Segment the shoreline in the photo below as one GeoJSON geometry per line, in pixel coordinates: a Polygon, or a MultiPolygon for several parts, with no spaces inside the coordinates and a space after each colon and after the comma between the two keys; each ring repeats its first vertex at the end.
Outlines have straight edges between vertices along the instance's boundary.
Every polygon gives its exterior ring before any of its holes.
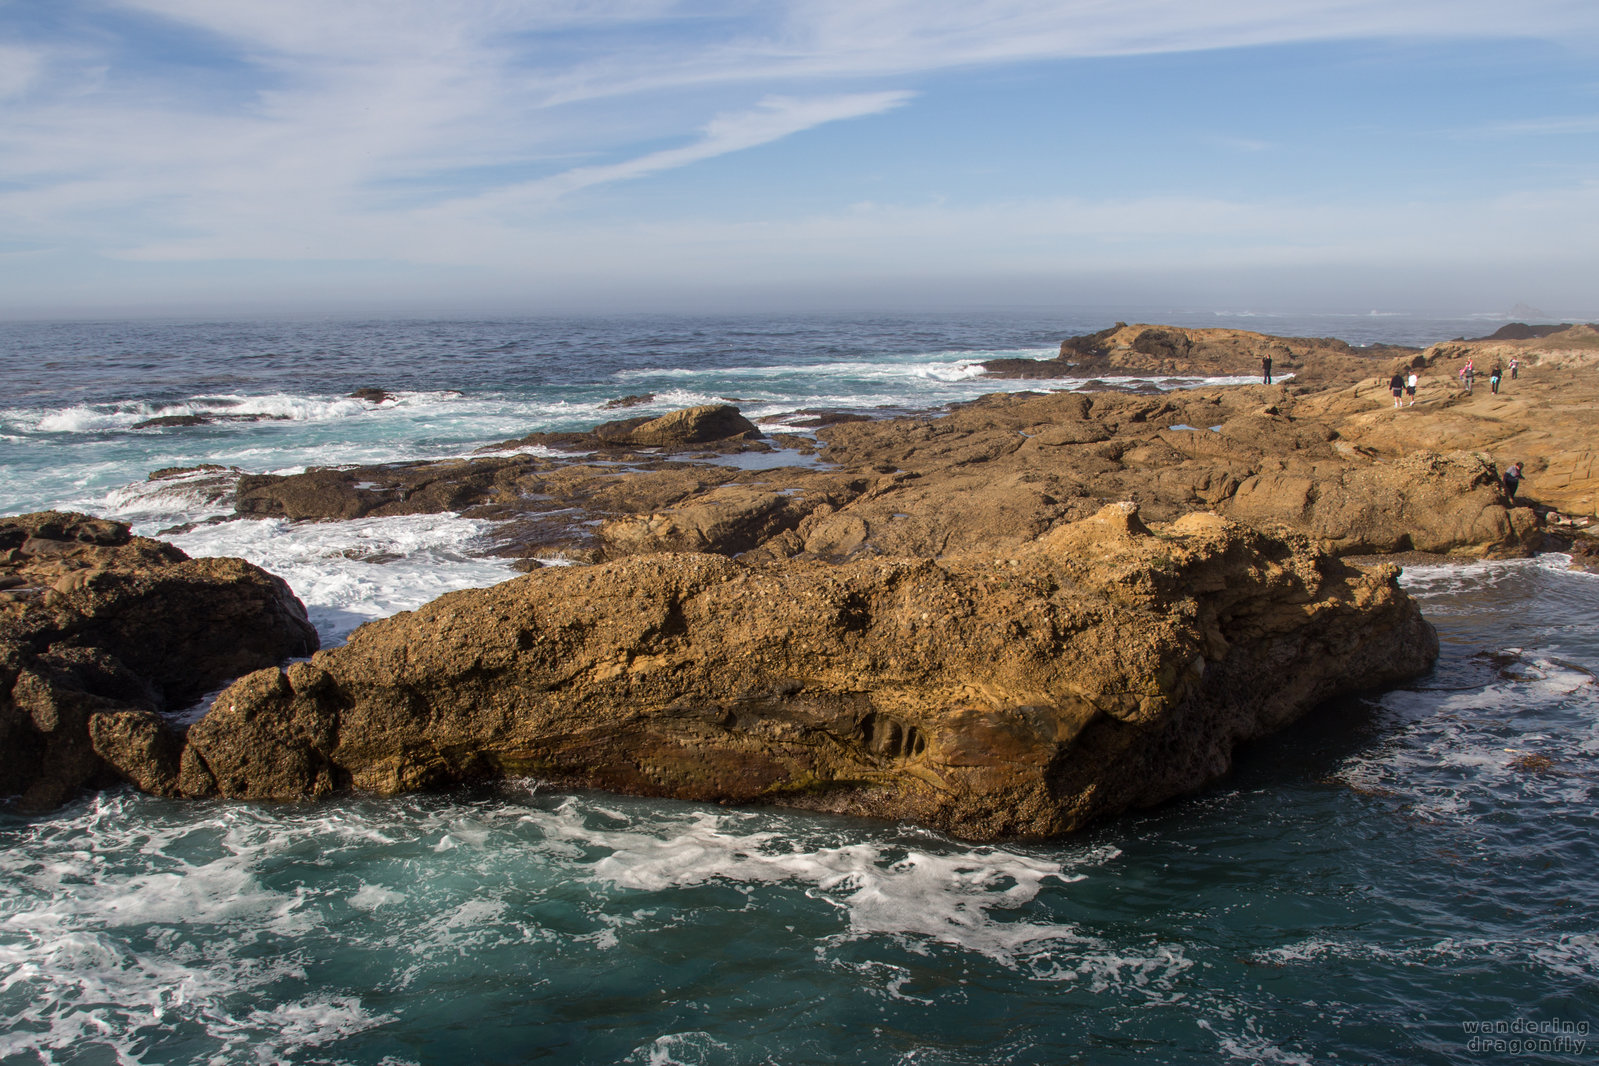
{"type": "MultiPolygon", "coordinates": [[[[326,520],[449,513],[496,523],[497,552],[533,572],[493,588],[449,594],[415,613],[362,626],[343,648],[244,677],[217,704],[246,715],[229,726],[213,713],[181,733],[77,667],[29,666],[55,702],[81,692],[80,782],[101,763],[157,794],[290,799],[352,788],[387,793],[512,773],[646,794],[770,802],[918,820],[959,834],[991,838],[1049,836],[1190,790],[1227,771],[1234,742],[1280,727],[1331,694],[1425,669],[1427,627],[1394,583],[1395,564],[1530,555],[1547,546],[1546,507],[1507,499],[1491,456],[1456,446],[1491,429],[1499,448],[1523,450],[1541,502],[1572,436],[1585,442],[1587,387],[1560,361],[1532,357],[1516,394],[1391,411],[1367,389],[1399,351],[1243,333],[1124,325],[1061,344],[1074,360],[1226,378],[1267,351],[1285,381],[1140,394],[1116,390],[995,393],[936,412],[876,419],[820,417],[813,434],[774,439],[816,461],[786,468],[741,461],[775,443],[727,403],[614,420],[584,432],[530,434],[457,459],[262,475],[199,467],[240,519],[326,520]],[[1120,651],[1068,681],[1034,674],[1072,653],[1060,633],[1096,634],[1095,596],[1149,613],[1114,636],[1078,636],[1120,651]],[[1258,701],[1272,655],[1293,657],[1310,687],[1237,723],[1201,677],[1258,701]],[[1034,663],[982,643],[1035,615],[1047,620],[1034,663]],[[1298,651],[1333,617],[1347,653],[1324,678],[1298,651]],[[707,674],[726,642],[749,648],[743,687],[707,674]],[[1367,650],[1358,619],[1387,611],[1390,654],[1367,650]],[[1068,789],[1071,767],[1129,768],[1148,791],[1091,774],[1068,789]],[[1204,628],[1206,613],[1274,619],[1236,632],[1204,628]],[[601,733],[566,722],[558,708],[591,700],[601,733]],[[901,663],[911,634],[938,635],[949,647],[901,663]],[[830,761],[780,738],[798,730],[844,752],[830,761]],[[423,671],[386,695],[394,657],[423,671]],[[1185,716],[1210,724],[1177,741],[1161,732],[1185,716]],[[509,695],[527,690],[561,692],[552,710],[509,695]],[[966,808],[948,798],[1005,783],[993,796],[966,808]],[[994,616],[956,639],[961,610],[994,616]],[[915,587],[926,606],[905,615],[898,590],[915,587]],[[748,605],[745,587],[768,608],[728,629],[748,605]],[[1058,767],[1025,786],[1024,762],[1058,767]],[[1249,596],[1254,606],[1203,606],[1216,597],[1249,596]],[[1149,657],[1121,665],[1117,656],[1148,643],[1149,657]],[[596,564],[569,569],[544,566],[553,557],[596,564]],[[543,661],[584,664],[545,677],[543,661]],[[505,680],[480,691],[473,670],[505,680]],[[392,717],[405,705],[424,716],[411,723],[392,717]],[[1079,603],[1065,593],[1102,586],[1079,603]]],[[[53,588],[0,590],[20,619],[114,586],[112,564],[90,563],[88,576],[50,573],[53,588]]],[[[63,555],[51,536],[22,533],[8,565],[63,555]]],[[[1471,347],[1401,351],[1418,368],[1448,367],[1471,347]]],[[[1599,333],[1584,327],[1525,343],[1599,348],[1599,333]]],[[[106,645],[114,660],[135,647],[106,645]]]]}

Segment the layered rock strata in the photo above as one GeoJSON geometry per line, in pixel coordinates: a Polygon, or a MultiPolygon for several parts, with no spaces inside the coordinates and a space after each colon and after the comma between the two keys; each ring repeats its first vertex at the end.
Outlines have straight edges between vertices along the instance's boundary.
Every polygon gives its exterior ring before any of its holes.
{"type": "Polygon", "coordinates": [[[345,647],[240,679],[148,777],[177,781],[185,795],[295,800],[349,787],[384,794],[508,774],[530,774],[556,784],[716,801],[763,802],[916,821],[970,838],[1046,837],[1193,790],[1227,770],[1235,744],[1279,727],[1335,694],[1392,683],[1426,671],[1437,653],[1436,637],[1387,567],[1362,571],[1317,552],[1303,537],[1270,537],[1211,514],[1194,514],[1152,531],[1123,503],[1004,553],[751,568],[714,554],[663,554],[574,569],[544,569],[492,588],[449,594],[420,610],[362,626],[345,647]]]}
{"type": "Polygon", "coordinates": [[[175,759],[181,741],[160,712],[182,708],[229,679],[315,650],[319,642],[302,606],[281,579],[239,559],[191,559],[169,544],[129,535],[129,526],[76,514],[49,512],[0,519],[0,795],[20,795],[24,806],[40,810],[57,805],[83,787],[124,776],[149,792],[177,794],[175,759]]]}

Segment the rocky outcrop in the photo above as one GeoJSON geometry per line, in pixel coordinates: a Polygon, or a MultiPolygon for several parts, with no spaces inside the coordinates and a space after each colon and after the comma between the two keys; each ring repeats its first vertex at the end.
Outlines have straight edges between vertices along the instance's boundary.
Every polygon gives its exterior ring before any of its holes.
{"type": "Polygon", "coordinates": [[[1515,322],[1504,325],[1488,336],[1476,339],[1480,341],[1517,341],[1543,338],[1572,329],[1573,323],[1566,323],[1555,325],[1531,325],[1524,323],[1515,322]]]}
{"type": "Polygon", "coordinates": [[[1433,345],[1424,354],[1427,364],[1452,373],[1468,357],[1476,362],[1479,378],[1485,378],[1487,369],[1496,361],[1507,364],[1514,357],[1526,368],[1559,369],[1590,369],[1599,364],[1599,323],[1552,326],[1530,326],[1512,324],[1487,337],[1474,340],[1456,340],[1433,345]]]}
{"type": "MultiPolygon", "coordinates": [[[[678,410],[661,416],[642,416],[603,423],[586,432],[538,432],[482,448],[483,452],[500,452],[533,447],[602,454],[608,457],[644,461],[682,453],[709,455],[772,451],[760,431],[731,404],[711,404],[678,410]]],[[[643,401],[646,397],[627,398],[643,401]]]]}
{"type": "Polygon", "coordinates": [[[1513,508],[1505,497],[1497,468],[1481,454],[1415,452],[1388,463],[1359,465],[1318,478],[1288,473],[1261,473],[1242,481],[1224,505],[1226,515],[1257,525],[1286,527],[1306,532],[1340,555],[1411,551],[1481,555],[1531,550],[1541,543],[1542,532],[1536,515],[1529,508],[1513,508]]]}
{"type": "Polygon", "coordinates": [[[129,535],[127,525],[76,514],[49,512],[0,520],[0,795],[18,795],[30,809],[55,806],[86,785],[121,775],[160,795],[177,793],[177,753],[182,742],[159,713],[184,707],[228,680],[295,655],[309,655],[319,644],[302,606],[281,580],[239,559],[190,559],[172,545],[129,535]]]}
{"type": "Polygon", "coordinates": [[[469,459],[237,477],[236,513],[313,521],[450,511],[498,522],[494,552],[520,558],[592,561],[659,552],[709,551],[760,563],[882,555],[939,556],[973,550],[1008,550],[1116,499],[1136,500],[1150,520],[1170,520],[1197,508],[1304,533],[1338,555],[1413,550],[1474,557],[1525,554],[1543,544],[1539,515],[1599,513],[1599,451],[1592,446],[1591,410],[1599,395],[1586,368],[1599,359],[1599,330],[1580,325],[1515,339],[1452,342],[1428,349],[1352,347],[1339,341],[1122,323],[1063,343],[1061,360],[1017,362],[1017,374],[1086,375],[1256,375],[1265,353],[1290,383],[1131,394],[1115,391],[997,394],[938,413],[877,419],[826,411],[807,421],[816,434],[762,437],[734,407],[722,403],[603,424],[588,432],[536,433],[494,446],[469,459]],[[1468,354],[1483,364],[1519,354],[1523,372],[1496,395],[1457,387],[1453,370],[1468,354]],[[1394,410],[1386,381],[1400,368],[1421,373],[1415,406],[1394,410]],[[1512,507],[1499,488],[1499,470],[1516,460],[1524,463],[1523,496],[1540,507],[1512,507]],[[760,463],[721,460],[744,451],[763,453],[760,463]]]}
{"type": "Polygon", "coordinates": [[[1195,514],[1150,531],[1131,505],[1114,505],[1006,553],[749,568],[718,555],[670,554],[529,575],[491,588],[450,594],[417,611],[362,626],[345,647],[240,679],[188,733],[178,779],[184,794],[291,800],[346,787],[388,793],[506,774],[532,774],[556,784],[706,800],[761,802],[913,820],[971,838],[1050,836],[1194,789],[1227,770],[1235,744],[1285,724],[1334,694],[1395,682],[1427,670],[1436,654],[1436,637],[1395,582],[1396,569],[1358,570],[1316,552],[1304,538],[1272,538],[1214,515],[1195,514]]]}
{"type": "Polygon", "coordinates": [[[1299,385],[1370,376],[1373,366],[1418,358],[1419,350],[1392,346],[1357,348],[1337,339],[1281,337],[1234,329],[1191,329],[1167,326],[1117,323],[1112,328],[1063,340],[1059,356],[1051,360],[1003,359],[982,364],[991,376],[1031,378],[1153,376],[1261,376],[1263,357],[1272,358],[1274,377],[1292,376],[1299,385]]]}
{"type": "Polygon", "coordinates": [[[712,404],[683,409],[657,417],[644,417],[605,423],[594,429],[594,436],[607,443],[649,447],[678,448],[732,440],[754,440],[761,436],[760,431],[731,404],[712,404]]]}
{"type": "MultiPolygon", "coordinates": [[[[816,430],[825,467],[760,470],[635,455],[625,462],[524,454],[238,478],[235,509],[242,515],[318,520],[451,511],[499,521],[505,554],[595,560],[658,552],[692,551],[744,556],[750,562],[812,557],[838,561],[859,554],[938,556],[966,551],[1015,548],[1061,522],[1086,517],[1111,498],[1135,499],[1153,520],[1169,520],[1194,509],[1215,510],[1243,521],[1305,532],[1339,555],[1413,550],[1478,555],[1523,553],[1539,543],[1536,514],[1508,506],[1493,461],[1463,447],[1480,428],[1427,436],[1424,429],[1469,417],[1463,409],[1406,421],[1373,411],[1374,398],[1316,391],[1302,397],[1259,386],[1142,397],[1110,394],[995,395],[936,417],[837,422],[816,430]]],[[[1589,477],[1589,465],[1575,460],[1570,468],[1529,466],[1543,485],[1589,477]]]]}
{"type": "Polygon", "coordinates": [[[732,555],[745,552],[800,524],[818,505],[817,499],[801,494],[730,485],[696,496],[692,502],[661,512],[606,521],[599,533],[611,557],[660,552],[709,552],[732,555]]]}

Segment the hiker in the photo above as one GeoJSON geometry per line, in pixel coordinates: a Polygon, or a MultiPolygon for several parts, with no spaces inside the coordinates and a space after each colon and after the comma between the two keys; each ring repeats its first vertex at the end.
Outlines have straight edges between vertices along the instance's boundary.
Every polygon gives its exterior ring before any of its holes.
{"type": "Polygon", "coordinates": [[[1504,471],[1503,482],[1506,495],[1510,502],[1514,503],[1520,482],[1523,478],[1522,463],[1517,461],[1504,471]]]}
{"type": "Polygon", "coordinates": [[[1389,385],[1394,401],[1393,407],[1398,410],[1402,405],[1402,398],[1405,386],[1405,379],[1400,371],[1396,370],[1391,379],[1389,385]]]}
{"type": "Polygon", "coordinates": [[[1272,385],[1272,359],[1269,354],[1262,357],[1262,362],[1263,384],[1268,385],[1272,385]]]}
{"type": "Polygon", "coordinates": [[[1490,378],[1491,392],[1497,396],[1503,371],[1502,366],[1496,362],[1490,372],[1490,378]]]}
{"type": "Polygon", "coordinates": [[[1519,360],[1513,357],[1509,361],[1510,376],[1513,381],[1517,378],[1519,369],[1519,360]]]}
{"type": "Polygon", "coordinates": [[[1405,391],[1407,399],[1406,406],[1414,406],[1417,389],[1419,382],[1419,376],[1416,370],[1412,369],[1407,378],[1405,384],[1405,391]]]}

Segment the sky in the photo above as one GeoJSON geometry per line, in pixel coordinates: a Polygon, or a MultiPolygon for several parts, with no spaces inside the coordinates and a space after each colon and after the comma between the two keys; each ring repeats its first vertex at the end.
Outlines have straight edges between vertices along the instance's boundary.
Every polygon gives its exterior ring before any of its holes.
{"type": "Polygon", "coordinates": [[[0,0],[0,316],[336,311],[396,313],[1161,306],[1240,310],[1489,313],[1521,305],[1568,317],[1599,317],[1599,4],[1568,0],[697,0],[0,0]]]}

